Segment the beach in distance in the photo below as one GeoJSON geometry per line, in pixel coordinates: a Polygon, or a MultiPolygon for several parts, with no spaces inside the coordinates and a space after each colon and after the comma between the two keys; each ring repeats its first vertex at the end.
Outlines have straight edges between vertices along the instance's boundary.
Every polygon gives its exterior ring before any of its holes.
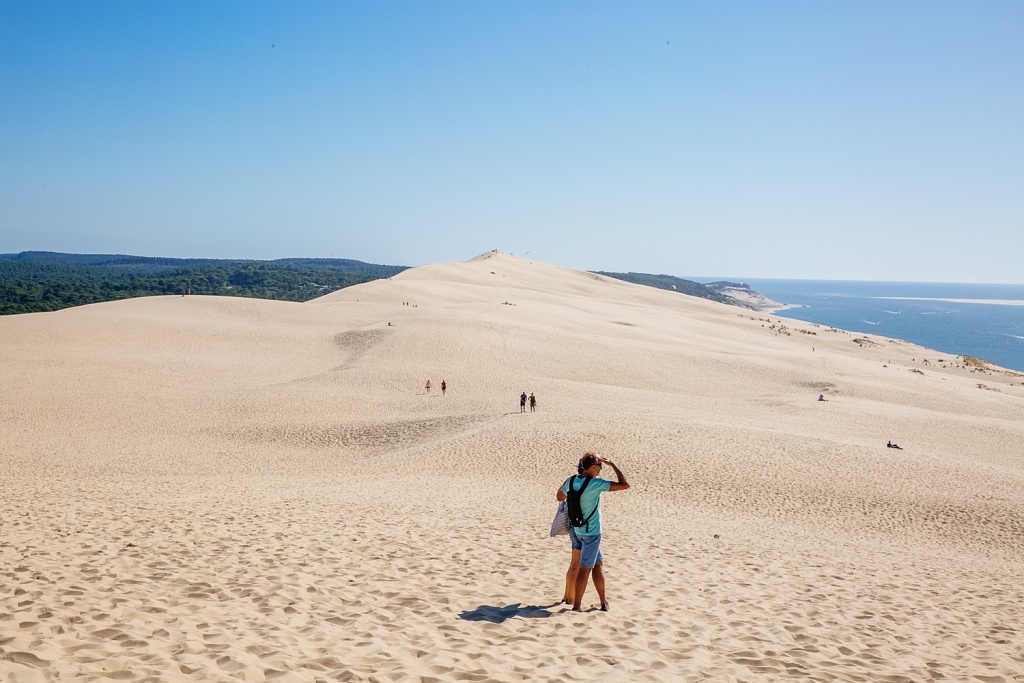
{"type": "Polygon", "coordinates": [[[980,284],[756,279],[746,283],[760,293],[787,306],[775,312],[785,317],[903,340],[956,355],[970,355],[1003,367],[1024,372],[1024,300],[1024,284],[980,284]]]}
{"type": "MultiPolygon", "coordinates": [[[[158,296],[0,318],[0,418],[0,681],[687,681],[1020,682],[1024,672],[1024,372],[977,353],[982,361],[904,341],[882,324],[860,330],[739,308],[495,251],[467,260],[429,264],[302,303],[208,296],[158,296]],[[610,610],[601,612],[592,586],[576,614],[560,603],[570,552],[566,536],[548,537],[557,491],[587,449],[621,466],[632,488],[603,496],[603,552],[610,610]],[[519,411],[523,392],[536,395],[536,411],[519,411]]],[[[889,311],[911,301],[877,301],[889,311]]]]}

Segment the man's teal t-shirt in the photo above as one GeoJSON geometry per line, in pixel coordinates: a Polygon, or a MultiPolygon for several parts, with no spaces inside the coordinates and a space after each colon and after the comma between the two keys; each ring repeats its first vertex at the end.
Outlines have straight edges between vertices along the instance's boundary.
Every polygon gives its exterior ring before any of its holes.
{"type": "MultiPolygon", "coordinates": [[[[600,505],[600,493],[609,490],[612,482],[601,478],[592,478],[586,489],[581,496],[581,506],[584,519],[591,517],[585,526],[573,528],[577,534],[588,535],[602,534],[602,521],[600,505]],[[597,512],[590,516],[595,507],[597,512]]],[[[562,492],[568,495],[568,488],[571,482],[573,490],[577,491],[582,487],[585,477],[579,476],[573,476],[563,484],[562,492]]]]}

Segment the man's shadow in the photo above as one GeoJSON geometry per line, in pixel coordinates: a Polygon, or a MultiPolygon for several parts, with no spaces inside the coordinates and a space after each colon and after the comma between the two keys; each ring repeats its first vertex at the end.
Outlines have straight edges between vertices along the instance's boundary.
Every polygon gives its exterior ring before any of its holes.
{"type": "Polygon", "coordinates": [[[525,606],[518,603],[502,607],[489,605],[482,605],[474,610],[463,611],[459,616],[460,619],[468,621],[484,621],[499,624],[513,617],[532,618],[546,618],[554,616],[550,609],[563,603],[557,602],[550,605],[544,606],[531,605],[525,606]]]}

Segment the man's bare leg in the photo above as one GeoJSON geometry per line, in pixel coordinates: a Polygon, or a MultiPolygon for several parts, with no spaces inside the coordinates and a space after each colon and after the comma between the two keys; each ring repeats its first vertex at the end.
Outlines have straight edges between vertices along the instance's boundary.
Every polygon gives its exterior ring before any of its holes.
{"type": "Polygon", "coordinates": [[[580,557],[581,551],[573,550],[571,554],[571,562],[566,574],[565,587],[565,591],[562,602],[568,604],[573,604],[575,592],[575,584],[580,565],[580,557]]]}
{"type": "Polygon", "coordinates": [[[605,575],[603,569],[603,562],[598,562],[593,569],[593,583],[599,596],[601,607],[608,605],[605,593],[605,575]]]}
{"type": "Polygon", "coordinates": [[[581,566],[578,572],[575,585],[575,592],[573,606],[573,611],[581,611],[581,603],[592,569],[590,568],[581,566]]]}

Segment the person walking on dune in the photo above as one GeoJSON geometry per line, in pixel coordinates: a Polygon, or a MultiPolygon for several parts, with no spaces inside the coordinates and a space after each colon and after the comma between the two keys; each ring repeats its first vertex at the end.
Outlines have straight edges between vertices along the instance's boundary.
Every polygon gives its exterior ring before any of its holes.
{"type": "Polygon", "coordinates": [[[425,388],[426,390],[426,394],[429,395],[430,393],[431,385],[431,381],[428,379],[426,382],[425,388]]]}
{"type": "Polygon", "coordinates": [[[570,534],[573,550],[580,550],[580,566],[576,578],[572,611],[581,611],[582,598],[591,575],[600,600],[600,611],[609,611],[605,590],[605,577],[603,569],[603,557],[601,553],[602,519],[600,505],[600,495],[606,491],[612,492],[630,489],[630,485],[622,471],[612,462],[589,450],[581,460],[582,474],[568,478],[555,494],[558,501],[566,500],[571,492],[578,499],[580,519],[573,519],[573,501],[569,500],[570,534]],[[616,477],[615,482],[598,477],[605,463],[614,470],[616,477]]]}
{"type": "Polygon", "coordinates": [[[535,412],[537,403],[535,395],[531,392],[529,396],[529,400],[530,412],[535,412]]]}
{"type": "Polygon", "coordinates": [[[446,381],[442,380],[441,386],[442,396],[444,396],[446,392],[446,381]]]}

